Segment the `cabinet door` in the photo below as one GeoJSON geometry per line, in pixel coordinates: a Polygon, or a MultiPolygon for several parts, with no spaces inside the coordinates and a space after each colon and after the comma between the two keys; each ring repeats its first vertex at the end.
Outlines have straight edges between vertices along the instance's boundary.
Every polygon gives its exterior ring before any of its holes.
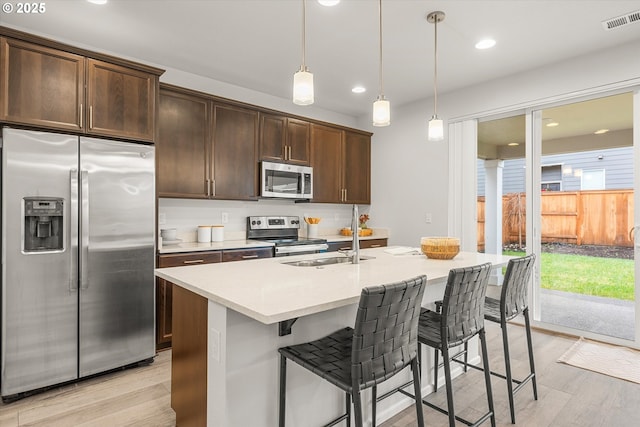
{"type": "Polygon", "coordinates": [[[158,83],[157,76],[139,71],[96,60],[88,59],[88,87],[89,120],[87,130],[90,134],[120,137],[143,141],[154,141],[155,131],[155,100],[158,83]]]}
{"type": "Polygon", "coordinates": [[[286,156],[286,161],[289,163],[303,165],[309,165],[310,149],[310,135],[311,123],[301,120],[289,118],[287,121],[287,148],[288,152],[286,156]]]}
{"type": "Polygon", "coordinates": [[[313,202],[340,203],[342,199],[341,172],[342,138],[343,132],[338,129],[320,125],[313,124],[311,131],[311,165],[314,171],[313,180],[313,202]]]}
{"type": "Polygon", "coordinates": [[[225,104],[213,104],[213,148],[212,153],[213,175],[213,189],[212,193],[215,198],[253,200],[257,199],[258,179],[257,145],[258,139],[258,112],[225,104]]]}
{"type": "Polygon", "coordinates": [[[345,189],[345,195],[344,202],[351,204],[370,204],[370,186],[371,168],[370,137],[366,135],[350,131],[346,131],[343,152],[343,161],[342,165],[343,177],[343,185],[345,189]]]}
{"type": "Polygon", "coordinates": [[[162,88],[160,92],[158,137],[156,144],[156,173],[157,193],[161,197],[207,198],[209,189],[208,180],[209,175],[207,161],[210,144],[210,125],[209,114],[210,104],[207,99],[162,88]]]}
{"type": "Polygon", "coordinates": [[[0,120],[16,123],[80,132],[84,125],[83,118],[85,58],[80,56],[20,41],[2,38],[0,42],[0,120]]]}
{"type": "Polygon", "coordinates": [[[260,160],[271,161],[284,161],[286,145],[286,133],[285,131],[287,119],[282,116],[269,115],[265,114],[260,114],[260,140],[259,144],[260,156],[260,160]]]}

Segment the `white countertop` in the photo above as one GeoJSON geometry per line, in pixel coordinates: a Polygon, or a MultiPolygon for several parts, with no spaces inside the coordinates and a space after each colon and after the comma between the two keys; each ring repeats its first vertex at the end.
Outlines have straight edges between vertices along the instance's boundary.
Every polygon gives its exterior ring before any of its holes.
{"type": "Polygon", "coordinates": [[[356,303],[359,299],[363,287],[391,283],[426,274],[429,283],[440,283],[445,280],[451,268],[465,267],[488,262],[498,265],[505,265],[511,257],[468,252],[461,252],[452,260],[433,260],[421,255],[392,255],[384,251],[388,248],[363,249],[360,254],[376,257],[354,265],[349,263],[329,265],[322,267],[300,267],[282,264],[289,261],[340,256],[337,252],[211,264],[155,269],[156,275],[204,297],[261,322],[267,324],[316,313],[356,303]]]}

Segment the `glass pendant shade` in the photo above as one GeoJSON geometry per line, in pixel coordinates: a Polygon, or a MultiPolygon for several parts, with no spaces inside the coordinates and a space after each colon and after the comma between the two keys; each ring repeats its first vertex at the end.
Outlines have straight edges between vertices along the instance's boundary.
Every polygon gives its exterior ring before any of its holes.
{"type": "Polygon", "coordinates": [[[428,128],[428,141],[440,141],[444,139],[444,131],[443,120],[439,119],[435,114],[429,121],[428,128]]]}
{"type": "Polygon", "coordinates": [[[390,125],[390,102],[382,96],[377,99],[373,104],[373,126],[381,127],[390,125]]]}
{"type": "Polygon", "coordinates": [[[310,105],[314,103],[314,96],[313,75],[306,67],[302,68],[294,74],[293,95],[293,103],[299,105],[310,105]]]}

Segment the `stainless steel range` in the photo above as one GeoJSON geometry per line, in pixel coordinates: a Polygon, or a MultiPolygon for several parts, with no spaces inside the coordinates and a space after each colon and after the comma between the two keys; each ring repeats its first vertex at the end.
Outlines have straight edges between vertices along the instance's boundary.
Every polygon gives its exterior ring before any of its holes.
{"type": "Polygon", "coordinates": [[[265,241],[275,244],[275,257],[323,252],[328,249],[327,239],[299,237],[300,218],[296,216],[247,216],[246,239],[265,241]]]}

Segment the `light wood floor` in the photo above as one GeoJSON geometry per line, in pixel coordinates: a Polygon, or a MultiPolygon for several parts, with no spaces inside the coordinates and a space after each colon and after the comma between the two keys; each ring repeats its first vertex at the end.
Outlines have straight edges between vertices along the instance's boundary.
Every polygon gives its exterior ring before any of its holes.
{"type": "Polygon", "coordinates": [[[170,406],[170,369],[171,351],[159,352],[152,365],[120,371],[64,386],[8,404],[0,403],[0,427],[32,426],[63,427],[116,427],[121,426],[164,427],[175,426],[175,414],[170,406]]]}
{"type": "MultiPolygon", "coordinates": [[[[52,390],[9,404],[0,404],[0,427],[31,426],[110,426],[129,426],[162,427],[175,425],[175,415],[170,406],[170,351],[160,352],[152,365],[118,372],[52,390]]],[[[530,385],[516,395],[516,425],[530,427],[607,426],[611,427],[640,425],[640,385],[620,380],[555,362],[576,340],[577,338],[534,331],[534,343],[538,381],[539,401],[533,401],[530,385]]],[[[487,407],[482,373],[471,370],[454,381],[456,410],[462,417],[473,418],[487,407]]],[[[512,345],[512,362],[515,375],[525,372],[528,363],[523,328],[513,324],[509,329],[512,345]]],[[[511,426],[504,380],[495,377],[492,382],[497,415],[497,425],[501,427],[511,426]]],[[[497,325],[487,323],[491,369],[498,370],[503,366],[500,330],[497,325]]],[[[416,427],[414,410],[412,406],[385,423],[381,427],[416,427]]],[[[447,418],[425,406],[424,410],[426,426],[448,426],[447,418]]],[[[429,399],[443,405],[447,404],[445,393],[442,387],[438,393],[430,395],[429,399]]]]}

